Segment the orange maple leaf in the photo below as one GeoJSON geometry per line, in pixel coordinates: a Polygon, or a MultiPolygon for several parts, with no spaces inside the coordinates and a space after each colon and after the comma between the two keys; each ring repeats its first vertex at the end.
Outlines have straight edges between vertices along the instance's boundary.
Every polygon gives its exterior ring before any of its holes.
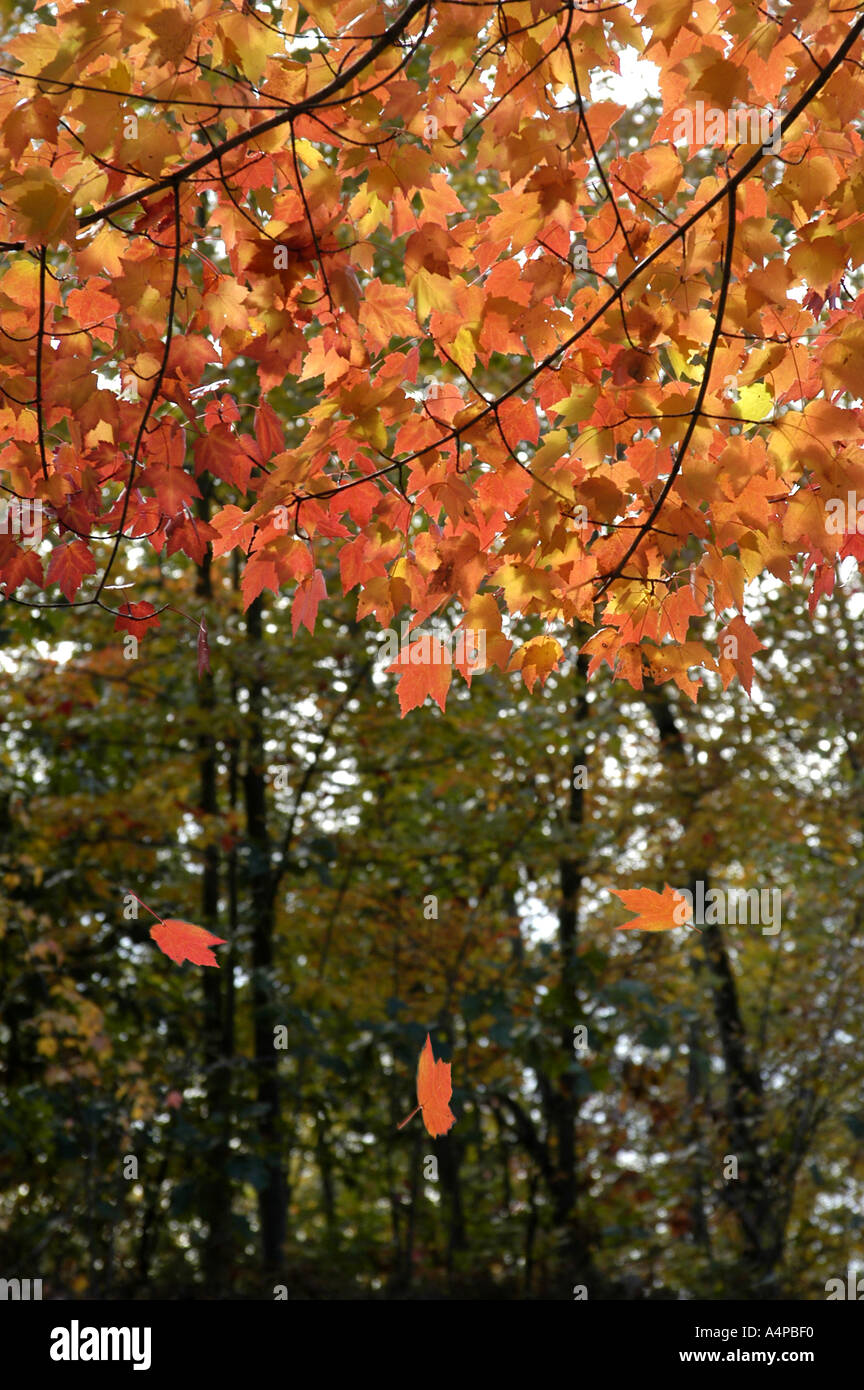
{"type": "Polygon", "coordinates": [[[731,670],[736,671],[740,681],[749,695],[751,691],[754,672],[752,657],[758,650],[764,650],[764,646],[742,616],[738,615],[718,633],[717,638],[721,653],[720,671],[725,690],[731,678],[731,670]],[[729,639],[734,639],[734,645],[731,650],[735,653],[727,659],[726,652],[729,639]]]}
{"type": "Polygon", "coordinates": [[[316,568],[312,575],[301,581],[298,585],[292,605],[292,633],[295,637],[299,627],[304,624],[310,633],[314,634],[319,603],[327,597],[326,585],[322,571],[316,568]]]}
{"type": "Polygon", "coordinates": [[[665,884],[662,894],[649,889],[627,890],[612,890],[628,910],[638,914],[633,920],[619,925],[618,930],[636,929],[648,931],[670,930],[679,925],[685,925],[692,914],[683,895],[665,884]]]}
{"type": "Polygon", "coordinates": [[[180,965],[186,960],[198,965],[220,967],[213,953],[212,947],[219,944],[227,944],[225,939],[219,938],[202,927],[177,919],[160,919],[135,893],[130,895],[158,920],[159,925],[152,927],[149,934],[163,953],[180,965]]]}
{"type": "Polygon", "coordinates": [[[397,659],[385,669],[389,672],[400,672],[397,690],[402,718],[410,710],[423,704],[429,694],[444,712],[451,680],[452,666],[450,654],[438,638],[426,634],[417,641],[402,649],[397,659]]]}
{"type": "Polygon", "coordinates": [[[445,1135],[456,1121],[448,1106],[452,1094],[451,1077],[451,1064],[434,1058],[430,1036],[427,1032],[426,1043],[420,1055],[417,1074],[417,1090],[418,1106],[397,1128],[402,1129],[421,1109],[425,1128],[432,1137],[445,1135]]]}

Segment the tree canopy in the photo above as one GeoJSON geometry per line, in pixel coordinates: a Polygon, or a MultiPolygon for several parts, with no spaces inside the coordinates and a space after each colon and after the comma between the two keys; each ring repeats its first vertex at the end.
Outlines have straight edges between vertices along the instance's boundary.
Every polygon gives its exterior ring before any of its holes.
{"type": "Polygon", "coordinates": [[[646,674],[696,695],[695,667],[748,681],[758,640],[742,615],[746,586],[765,573],[787,582],[798,560],[812,572],[814,596],[830,591],[836,559],[858,555],[857,507],[847,497],[861,485],[855,379],[862,303],[853,283],[862,245],[859,63],[852,56],[864,17],[799,0],[774,17],[751,4],[613,4],[337,3],[239,8],[222,0],[155,8],[146,0],[117,12],[82,3],[44,5],[7,45],[0,95],[2,410],[4,486],[18,508],[39,502],[46,521],[41,549],[9,534],[0,557],[0,581],[9,599],[104,605],[142,633],[157,620],[146,599],[112,596],[142,546],[198,560],[241,552],[244,603],[267,590],[292,592],[295,624],[312,626],[327,591],[326,559],[338,556],[340,588],[358,592],[358,617],[423,619],[453,601],[466,628],[487,634],[488,663],[521,670],[529,687],[557,667],[564,650],[554,625],[589,623],[591,659],[638,687],[646,674]],[[636,115],[593,89],[618,68],[625,48],[657,65],[660,100],[636,115]],[[536,615],[543,629],[513,651],[501,631],[505,615],[536,615]],[[208,521],[193,517],[204,482],[219,492],[208,521]],[[771,116],[771,139],[762,140],[747,112],[771,116]]]}

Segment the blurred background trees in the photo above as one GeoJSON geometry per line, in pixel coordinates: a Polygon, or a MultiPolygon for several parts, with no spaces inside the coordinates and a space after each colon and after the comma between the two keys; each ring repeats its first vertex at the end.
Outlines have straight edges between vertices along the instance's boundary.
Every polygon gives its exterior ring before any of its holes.
{"type": "Polygon", "coordinates": [[[34,1270],[51,1296],[271,1298],[278,1284],[292,1297],[570,1298],[577,1284],[592,1298],[814,1298],[861,1253],[862,1106],[862,671],[856,590],[842,588],[809,619],[803,590],[763,594],[755,621],[773,655],[759,660],[754,699],[710,682],[694,706],[669,684],[636,692],[586,674],[574,634],[568,665],[533,696],[493,671],[453,685],[445,714],[430,703],[401,720],[376,629],[354,622],[352,597],[323,609],[314,636],[292,630],[281,599],[243,611],[235,579],[174,555],[152,572],[153,594],[211,628],[212,675],[196,678],[195,627],[170,611],[129,660],[104,615],[4,610],[0,901],[0,1237],[4,1268],[34,1270]],[[610,888],[688,886],[701,879],[712,887],[781,889],[782,930],[770,936],[753,924],[680,929],[659,935],[616,931],[628,917],[610,888]],[[198,922],[226,938],[219,972],[173,965],[150,941],[147,913],[130,916],[131,890],[158,912],[198,922]],[[413,1119],[415,1063],[427,1031],[453,1068],[455,1129],[434,1142],[413,1119]]]}

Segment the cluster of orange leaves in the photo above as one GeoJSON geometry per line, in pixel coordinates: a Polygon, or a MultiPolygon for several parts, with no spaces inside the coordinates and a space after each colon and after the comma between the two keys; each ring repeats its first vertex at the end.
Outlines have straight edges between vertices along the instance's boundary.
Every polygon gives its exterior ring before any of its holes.
{"type": "MultiPolygon", "coordinates": [[[[0,83],[0,480],[7,496],[42,501],[47,528],[39,545],[0,533],[0,588],[19,601],[101,601],[132,537],[167,555],[242,552],[244,604],[265,592],[293,591],[293,627],[313,629],[336,560],[342,591],[358,590],[357,614],[387,626],[406,611],[415,625],[452,604],[466,628],[485,632],[487,663],[541,684],[561,661],[567,625],[589,624],[590,671],[604,664],[633,686],[670,680],[695,699],[704,669],[750,687],[759,641],[744,617],[745,588],[763,574],[787,582],[799,561],[813,574],[813,601],[832,590],[838,558],[862,559],[862,538],[825,527],[828,502],[864,492],[860,383],[864,298],[846,286],[864,256],[864,148],[854,122],[864,103],[859,17],[819,0],[789,0],[780,19],[747,0],[639,0],[627,7],[531,0],[478,5],[336,0],[271,6],[266,16],[230,0],[131,0],[120,10],[62,0],[6,44],[0,83]],[[748,145],[705,153],[671,141],[676,111],[698,101],[787,112],[779,161],[748,145]],[[628,114],[619,102],[588,99],[593,78],[617,72],[623,45],[644,53],[658,69],[663,111],[647,121],[638,150],[618,138],[628,114]],[[294,385],[317,392],[301,433],[290,436],[267,394],[294,385]],[[220,382],[239,358],[256,365],[260,398],[237,402],[220,382]],[[195,515],[204,474],[217,483],[219,506],[208,522],[195,515]],[[506,619],[532,617],[542,630],[516,647],[506,619]],[[431,370],[438,383],[433,396],[418,389],[431,370]]],[[[431,694],[444,708],[453,664],[405,659],[396,663],[403,713],[431,694]]],[[[134,598],[115,614],[117,626],[140,635],[159,619],[152,603],[134,598]]]]}

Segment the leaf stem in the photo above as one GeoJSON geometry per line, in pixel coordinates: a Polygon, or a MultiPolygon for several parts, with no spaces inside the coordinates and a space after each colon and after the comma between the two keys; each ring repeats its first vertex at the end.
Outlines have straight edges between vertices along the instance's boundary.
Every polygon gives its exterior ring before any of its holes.
{"type": "Polygon", "coordinates": [[[400,1130],[416,1115],[421,1108],[419,1104],[411,1114],[402,1123],[397,1126],[397,1129],[400,1130]]]}
{"type": "Polygon", "coordinates": [[[181,616],[200,629],[203,620],[197,620],[175,606],[170,604],[165,606],[168,611],[172,611],[181,616]]]}
{"type": "Polygon", "coordinates": [[[132,890],[126,890],[141,906],[158,920],[164,923],[164,920],[144,903],[132,890]]]}

